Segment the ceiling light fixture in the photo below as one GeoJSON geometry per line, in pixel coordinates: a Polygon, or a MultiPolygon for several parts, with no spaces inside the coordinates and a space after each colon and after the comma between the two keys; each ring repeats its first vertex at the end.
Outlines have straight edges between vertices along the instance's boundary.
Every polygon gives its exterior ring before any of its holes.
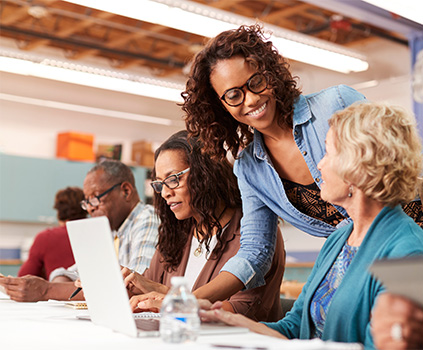
{"type": "Polygon", "coordinates": [[[362,0],[375,6],[382,8],[388,11],[408,19],[415,22],[423,25],[423,11],[422,2],[418,0],[400,0],[402,1],[394,0],[362,0]]]}
{"type": "Polygon", "coordinates": [[[10,94],[0,93],[0,100],[24,104],[46,108],[51,108],[87,114],[106,117],[129,120],[146,123],[168,126],[184,126],[183,122],[174,120],[138,114],[100,108],[86,106],[66,103],[56,101],[20,96],[10,94]]]}
{"type": "MultiPolygon", "coordinates": [[[[104,0],[100,1],[94,0],[64,0],[68,2],[89,7],[131,18],[161,25],[207,37],[213,37],[223,31],[236,28],[243,24],[247,25],[255,23],[254,19],[238,15],[193,2],[182,0],[145,0],[141,1],[125,0],[104,0]]],[[[365,71],[369,68],[365,56],[335,44],[272,25],[264,23],[265,29],[273,33],[269,39],[284,57],[328,69],[344,73],[365,71]]]]}
{"type": "Polygon", "coordinates": [[[185,85],[153,78],[111,70],[93,66],[79,64],[69,61],[62,61],[33,55],[23,54],[15,51],[7,50],[0,50],[0,71],[17,74],[43,78],[75,84],[121,92],[176,102],[182,102],[181,92],[185,89],[185,85]]]}

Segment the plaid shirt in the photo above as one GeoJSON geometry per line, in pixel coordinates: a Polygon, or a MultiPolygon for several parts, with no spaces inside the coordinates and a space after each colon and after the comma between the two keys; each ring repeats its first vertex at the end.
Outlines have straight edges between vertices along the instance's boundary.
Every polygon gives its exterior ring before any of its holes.
{"type": "Polygon", "coordinates": [[[149,267],[152,258],[155,252],[158,238],[158,234],[159,218],[155,215],[154,208],[150,205],[139,202],[119,228],[115,234],[119,239],[119,263],[124,266],[134,270],[142,274],[145,269],[149,267]]]}
{"type": "MultiPolygon", "coordinates": [[[[113,233],[119,237],[119,263],[124,266],[141,273],[148,267],[155,252],[158,238],[158,233],[159,219],[155,214],[153,206],[144,203],[140,201],[134,208],[122,224],[118,230],[113,233]]],[[[53,271],[50,275],[50,281],[59,276],[65,276],[73,280],[79,279],[76,264],[67,269],[63,268],[59,268],[53,271]]]]}

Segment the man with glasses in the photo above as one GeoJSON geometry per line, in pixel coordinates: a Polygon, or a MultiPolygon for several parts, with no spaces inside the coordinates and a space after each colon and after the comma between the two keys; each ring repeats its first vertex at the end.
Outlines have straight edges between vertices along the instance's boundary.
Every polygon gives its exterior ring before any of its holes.
{"type": "MultiPolygon", "coordinates": [[[[135,181],[131,169],[119,161],[113,160],[107,160],[95,166],[88,172],[84,181],[83,189],[85,198],[81,203],[81,207],[88,212],[91,217],[107,216],[115,236],[115,244],[120,264],[142,274],[149,265],[154,254],[158,236],[159,218],[155,215],[153,206],[142,203],[135,187],[135,181]]],[[[53,271],[50,276],[50,282],[35,276],[27,276],[20,278],[8,278],[2,282],[12,299],[18,301],[35,301],[52,299],[61,300],[67,300],[75,289],[73,281],[79,277],[75,265],[68,269],[60,268],[53,271]]],[[[83,294],[79,293],[74,299],[83,299],[83,294]]],[[[95,259],[95,251],[92,258],[95,259]]]]}

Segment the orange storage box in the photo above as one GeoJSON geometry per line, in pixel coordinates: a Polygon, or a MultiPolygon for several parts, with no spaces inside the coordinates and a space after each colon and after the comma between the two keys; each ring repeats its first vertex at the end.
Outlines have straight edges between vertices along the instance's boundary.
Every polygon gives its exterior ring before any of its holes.
{"type": "Polygon", "coordinates": [[[59,133],[57,137],[57,143],[56,156],[59,158],[63,158],[71,160],[93,161],[95,160],[93,146],[94,135],[90,134],[85,134],[77,132],[65,132],[63,133],[59,133]]]}

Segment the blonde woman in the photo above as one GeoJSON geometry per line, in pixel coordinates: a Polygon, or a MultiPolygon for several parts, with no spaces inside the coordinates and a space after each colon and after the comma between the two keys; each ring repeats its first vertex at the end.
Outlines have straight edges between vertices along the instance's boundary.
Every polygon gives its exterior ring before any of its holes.
{"type": "Polygon", "coordinates": [[[326,138],[326,154],[317,166],[322,174],[321,195],[323,199],[346,209],[353,222],[331,234],[322,248],[311,274],[292,310],[280,321],[273,323],[256,323],[237,315],[228,314],[218,309],[219,304],[213,305],[217,310],[203,312],[203,319],[222,320],[230,324],[245,326],[256,332],[290,339],[299,338],[303,339],[318,338],[342,342],[361,342],[366,348],[374,348],[370,325],[371,313],[376,300],[385,288],[369,274],[368,267],[374,260],[423,254],[423,231],[402,209],[400,204],[408,202],[415,198],[417,186],[422,169],[422,151],[414,119],[401,108],[382,104],[363,103],[354,105],[334,114],[329,121],[330,128],[326,138]]]}

